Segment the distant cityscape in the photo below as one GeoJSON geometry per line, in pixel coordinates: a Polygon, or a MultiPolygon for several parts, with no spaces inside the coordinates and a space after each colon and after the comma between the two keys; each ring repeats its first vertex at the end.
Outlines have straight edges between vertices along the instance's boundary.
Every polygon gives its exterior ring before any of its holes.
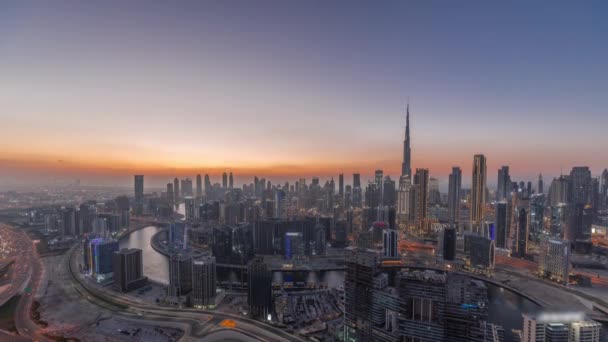
{"type": "MultiPolygon", "coordinates": [[[[3,210],[3,216],[14,228],[3,228],[10,239],[35,239],[37,254],[24,260],[5,250],[2,267],[5,279],[4,303],[19,293],[19,280],[26,289],[53,291],[53,287],[72,286],[100,309],[114,308],[117,322],[132,315],[151,324],[161,316],[172,317],[173,324],[150,332],[155,338],[171,340],[205,334],[184,328],[178,318],[209,316],[202,330],[234,326],[255,335],[264,333],[269,340],[372,341],[600,341],[605,334],[608,285],[608,170],[595,178],[587,166],[574,166],[570,173],[554,178],[546,188],[541,174],[535,182],[511,179],[509,165],[497,170],[497,189],[488,189],[486,155],[473,155],[472,189],[462,189],[462,168],[453,166],[446,195],[426,168],[411,168],[410,110],[407,106],[402,171],[397,182],[378,168],[374,179],[363,185],[360,174],[354,173],[348,185],[343,173],[322,183],[318,177],[279,184],[257,177],[240,188],[234,186],[234,173],[223,173],[221,183],[213,183],[208,175],[168,181],[165,192],[146,192],[145,175],[135,175],[133,195],[91,194],[81,192],[79,203],[69,201],[25,208],[17,206],[3,210]],[[33,272],[38,259],[54,260],[65,267],[63,279],[57,283],[35,274],[28,280],[19,277],[24,271],[33,272]],[[139,231],[152,233],[142,241],[146,248],[136,248],[139,231]],[[500,305],[512,305],[507,320],[500,305]],[[593,301],[592,307],[581,305],[581,300],[593,301]]],[[[31,330],[17,325],[18,334],[42,339],[54,336],[72,336],[70,331],[59,328],[50,336],[46,320],[34,319],[31,330]]],[[[30,309],[40,318],[40,309],[58,305],[41,296],[30,309]]],[[[146,326],[119,330],[122,336],[135,336],[151,329],[146,326]]],[[[16,204],[23,199],[19,193],[3,193],[4,202],[16,204]]],[[[79,193],[78,186],[68,193],[79,193]]]]}

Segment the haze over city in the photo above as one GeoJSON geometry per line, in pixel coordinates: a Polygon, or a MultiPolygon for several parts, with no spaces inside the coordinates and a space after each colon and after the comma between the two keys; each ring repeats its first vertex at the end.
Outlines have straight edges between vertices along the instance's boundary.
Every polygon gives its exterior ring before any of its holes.
{"type": "MultiPolygon", "coordinates": [[[[235,173],[238,184],[248,182],[254,174],[265,174],[280,182],[303,176],[335,177],[339,172],[358,172],[371,177],[378,166],[394,176],[399,174],[400,148],[394,142],[403,138],[405,106],[409,98],[412,112],[413,165],[430,169],[432,175],[445,181],[452,165],[460,165],[468,176],[472,154],[485,153],[490,171],[508,163],[516,176],[531,177],[543,172],[550,178],[575,165],[589,165],[595,174],[601,172],[608,140],[602,138],[607,125],[608,55],[606,5],[598,2],[584,6],[567,3],[546,4],[522,2],[507,5],[477,1],[460,4],[388,1],[379,6],[370,2],[316,2],[308,3],[261,1],[184,2],[178,8],[172,4],[112,1],[100,3],[46,3],[6,2],[0,12],[0,104],[0,164],[1,186],[57,181],[64,183],[79,180],[86,185],[128,185],[133,173],[164,176],[208,173],[217,178],[225,169],[235,173]]],[[[150,183],[162,187],[161,176],[150,183]]]]}

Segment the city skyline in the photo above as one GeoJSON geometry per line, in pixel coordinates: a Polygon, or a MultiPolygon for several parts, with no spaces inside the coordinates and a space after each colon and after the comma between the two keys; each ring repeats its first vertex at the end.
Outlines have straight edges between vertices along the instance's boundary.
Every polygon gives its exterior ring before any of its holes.
{"type": "Polygon", "coordinates": [[[508,7],[479,3],[440,9],[429,5],[390,3],[380,9],[368,4],[346,7],[339,4],[304,4],[265,2],[266,6],[193,3],[167,13],[165,7],[115,3],[93,4],[59,5],[17,3],[6,5],[0,16],[3,85],[0,99],[3,103],[0,152],[1,186],[39,182],[66,182],[78,179],[88,185],[128,184],[132,173],[170,177],[234,171],[237,185],[256,174],[280,181],[311,176],[327,177],[356,172],[371,176],[379,167],[395,179],[400,175],[403,133],[408,97],[411,111],[412,168],[426,168],[445,185],[452,166],[462,167],[464,185],[469,184],[473,155],[483,153],[488,159],[488,184],[494,186],[496,169],[509,164],[514,179],[534,179],[540,171],[549,179],[578,165],[589,165],[595,176],[603,171],[602,156],[608,143],[587,137],[601,136],[607,123],[605,98],[608,46],[602,36],[601,5],[572,6],[557,4],[549,9],[539,4],[520,4],[508,7]]]}

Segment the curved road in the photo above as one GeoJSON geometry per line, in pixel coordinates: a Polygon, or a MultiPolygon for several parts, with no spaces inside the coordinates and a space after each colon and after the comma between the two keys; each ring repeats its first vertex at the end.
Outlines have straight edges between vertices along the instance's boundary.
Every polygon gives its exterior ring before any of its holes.
{"type": "Polygon", "coordinates": [[[185,339],[193,337],[199,339],[207,336],[219,327],[220,322],[227,319],[237,322],[237,328],[233,329],[250,336],[258,336],[268,342],[301,341],[306,341],[300,337],[288,333],[271,325],[241,316],[213,311],[182,308],[164,307],[134,301],[120,296],[115,293],[110,294],[101,289],[92,286],[86,282],[76,270],[75,264],[72,260],[79,249],[79,245],[69,251],[68,266],[75,286],[88,300],[97,305],[111,310],[116,314],[125,316],[129,318],[178,321],[185,321],[190,324],[190,328],[185,335],[185,339]],[[207,320],[200,320],[205,316],[211,319],[207,320]]]}

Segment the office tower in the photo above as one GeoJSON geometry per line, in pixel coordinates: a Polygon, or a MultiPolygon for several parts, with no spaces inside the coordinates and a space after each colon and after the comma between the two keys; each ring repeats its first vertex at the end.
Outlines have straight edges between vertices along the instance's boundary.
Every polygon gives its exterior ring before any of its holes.
{"type": "Polygon", "coordinates": [[[514,209],[515,217],[514,224],[515,222],[515,248],[514,255],[521,258],[525,257],[527,251],[529,228],[529,200],[524,198],[519,198],[515,200],[516,204],[514,209]]]}
{"type": "Polygon", "coordinates": [[[539,259],[538,270],[541,275],[561,283],[567,283],[569,279],[570,251],[570,245],[568,241],[561,240],[545,237],[541,239],[539,254],[539,259]]]}
{"type": "Polygon", "coordinates": [[[496,203],[495,210],[495,218],[496,236],[496,240],[495,238],[497,248],[507,248],[508,244],[507,245],[509,235],[508,222],[509,222],[508,217],[509,217],[508,204],[506,201],[501,201],[496,203]]]}
{"type": "Polygon", "coordinates": [[[561,203],[569,203],[570,192],[569,188],[570,184],[568,176],[563,176],[563,175],[557,178],[554,178],[551,184],[549,192],[549,203],[553,206],[557,205],[561,203]]]}
{"type": "Polygon", "coordinates": [[[587,204],[591,203],[591,196],[592,190],[591,185],[591,172],[588,167],[573,167],[570,174],[570,182],[571,188],[570,199],[573,204],[587,204]]]}
{"type": "Polygon", "coordinates": [[[484,155],[479,154],[474,156],[472,176],[471,202],[470,211],[470,220],[479,225],[484,221],[485,217],[486,191],[486,159],[484,155]]]}
{"type": "Polygon", "coordinates": [[[532,190],[532,182],[530,181],[527,182],[526,193],[528,197],[532,196],[533,191],[532,190]]]}
{"type": "Polygon", "coordinates": [[[373,341],[372,332],[372,310],[370,310],[373,304],[373,292],[375,276],[378,270],[378,254],[372,251],[356,251],[349,255],[346,260],[346,268],[344,284],[344,306],[345,310],[344,319],[344,323],[347,336],[353,340],[366,342],[373,341]]]}
{"type": "MultiPolygon", "coordinates": [[[[191,292],[192,288],[192,257],[187,251],[178,251],[170,253],[169,262],[169,277],[168,296],[170,297],[179,298],[191,292]]],[[[181,303],[181,299],[177,299],[177,303],[181,303]]]]}
{"type": "Polygon", "coordinates": [[[196,179],[196,196],[197,198],[201,198],[203,196],[202,179],[201,175],[199,174],[197,174],[196,179]]]}
{"type": "Polygon", "coordinates": [[[420,227],[421,227],[423,221],[427,218],[428,202],[428,193],[429,173],[429,169],[425,169],[417,168],[414,177],[414,185],[411,192],[413,193],[411,202],[412,204],[413,210],[411,210],[410,215],[415,223],[420,227]]]}
{"type": "Polygon", "coordinates": [[[469,239],[470,247],[470,258],[472,266],[475,267],[485,269],[493,269],[495,264],[495,242],[488,237],[482,236],[480,235],[468,234],[464,237],[469,239]]]}
{"type": "Polygon", "coordinates": [[[531,196],[529,203],[529,233],[531,238],[535,241],[539,241],[540,236],[544,235],[544,228],[545,206],[545,196],[541,194],[535,194],[531,196]]]}
{"type": "Polygon", "coordinates": [[[230,172],[229,177],[229,188],[232,189],[234,188],[234,180],[232,172],[230,172]]]}
{"type": "Polygon", "coordinates": [[[223,172],[222,177],[222,188],[226,189],[228,186],[228,176],[226,172],[223,172]]]}
{"type": "Polygon", "coordinates": [[[491,335],[495,326],[486,322],[488,317],[488,308],[489,300],[487,287],[484,282],[474,279],[462,274],[456,274],[452,273],[447,276],[445,287],[446,286],[445,310],[443,314],[445,321],[445,335],[443,341],[458,342],[480,342],[493,341],[491,335]]]}
{"type": "Polygon", "coordinates": [[[456,232],[456,228],[453,226],[444,228],[443,235],[443,259],[446,260],[451,261],[455,260],[456,252],[456,238],[457,240],[456,232]]]}
{"type": "Polygon", "coordinates": [[[403,176],[407,176],[411,177],[411,156],[410,139],[409,116],[409,105],[408,103],[406,113],[406,125],[403,152],[402,172],[401,175],[403,176]]]}
{"type": "Polygon", "coordinates": [[[275,191],[274,205],[275,205],[273,216],[276,218],[287,218],[287,211],[289,204],[288,200],[287,199],[285,191],[283,189],[279,189],[275,191]]]}
{"type": "Polygon", "coordinates": [[[191,196],[186,196],[185,198],[184,196],[185,210],[185,217],[186,221],[193,222],[196,218],[195,202],[194,198],[190,197],[191,196]]]}
{"type": "Polygon", "coordinates": [[[383,256],[386,258],[399,258],[398,249],[398,232],[393,229],[383,229],[383,256]]]}
{"type": "Polygon", "coordinates": [[[249,286],[248,293],[248,303],[251,313],[254,317],[265,319],[271,319],[272,307],[272,273],[269,267],[262,258],[254,258],[248,265],[248,282],[249,286]]]}
{"type": "Polygon", "coordinates": [[[399,189],[397,192],[397,215],[402,216],[409,217],[410,198],[411,180],[408,176],[401,176],[399,180],[399,189]]]}
{"type": "Polygon", "coordinates": [[[358,173],[354,173],[353,176],[353,188],[358,187],[360,188],[361,186],[360,178],[360,174],[358,173]]]}
{"type": "Polygon", "coordinates": [[[191,178],[184,178],[186,179],[182,180],[182,197],[186,197],[187,196],[191,197],[194,195],[193,188],[193,183],[191,178]]]}
{"type": "Polygon", "coordinates": [[[544,184],[542,176],[542,174],[539,174],[538,180],[537,191],[538,194],[543,194],[544,192],[544,184]]]}
{"type": "Polygon", "coordinates": [[[173,183],[167,183],[166,188],[167,196],[167,200],[169,204],[173,204],[174,202],[174,196],[173,183]]]}
{"type": "Polygon", "coordinates": [[[134,187],[135,201],[139,201],[143,200],[144,188],[144,176],[142,175],[135,175],[134,178],[134,187]]]}
{"type": "Polygon", "coordinates": [[[142,250],[134,248],[129,249],[125,248],[113,253],[113,269],[115,286],[122,292],[128,292],[141,287],[147,282],[147,277],[143,277],[143,267],[142,250]]]}
{"type": "Polygon", "coordinates": [[[181,198],[180,183],[177,177],[174,180],[174,188],[173,186],[174,194],[174,200],[176,204],[179,203],[179,199],[181,198]]]}
{"type": "Polygon", "coordinates": [[[600,186],[601,202],[604,208],[608,208],[608,169],[604,169],[600,178],[600,186]]]}
{"type": "Polygon", "coordinates": [[[339,182],[338,191],[340,198],[343,198],[344,194],[344,176],[341,172],[341,174],[339,174],[339,182]]]}
{"type": "Polygon", "coordinates": [[[62,222],[61,229],[61,236],[70,236],[75,235],[76,231],[76,210],[72,207],[68,207],[66,208],[62,208],[61,213],[61,218],[62,222]]]}
{"type": "Polygon", "coordinates": [[[446,303],[446,274],[441,274],[431,271],[403,271],[398,274],[398,291],[400,300],[405,304],[402,308],[404,314],[400,320],[400,330],[404,331],[405,335],[405,341],[445,341],[445,332],[444,315],[446,303]]]}
{"type": "Polygon", "coordinates": [[[512,188],[511,184],[511,180],[509,172],[509,166],[502,166],[498,171],[497,195],[497,200],[505,200],[509,198],[512,188]]]}
{"type": "Polygon", "coordinates": [[[111,278],[113,270],[113,256],[114,252],[118,251],[118,241],[110,239],[98,238],[90,241],[90,257],[91,259],[89,263],[91,266],[92,275],[99,281],[111,278]]]}
{"type": "Polygon", "coordinates": [[[452,172],[449,176],[448,201],[448,216],[451,223],[454,223],[460,219],[460,207],[461,189],[461,185],[462,173],[460,167],[452,167],[452,172]]]}
{"type": "Polygon", "coordinates": [[[383,184],[383,195],[382,204],[386,206],[394,206],[396,202],[396,186],[395,181],[391,180],[390,176],[386,176],[384,179],[383,184]]]}
{"type": "Polygon", "coordinates": [[[215,257],[209,256],[203,256],[192,261],[192,284],[191,301],[193,306],[198,307],[205,307],[214,304],[214,299],[216,292],[217,273],[216,272],[216,261],[215,257]]]}
{"type": "Polygon", "coordinates": [[[439,181],[437,178],[431,177],[429,180],[429,203],[432,205],[441,205],[441,195],[439,189],[439,181]]]}
{"type": "Polygon", "coordinates": [[[383,171],[381,170],[376,170],[375,173],[375,181],[374,183],[378,192],[379,196],[380,204],[382,204],[383,194],[383,171]]]}

